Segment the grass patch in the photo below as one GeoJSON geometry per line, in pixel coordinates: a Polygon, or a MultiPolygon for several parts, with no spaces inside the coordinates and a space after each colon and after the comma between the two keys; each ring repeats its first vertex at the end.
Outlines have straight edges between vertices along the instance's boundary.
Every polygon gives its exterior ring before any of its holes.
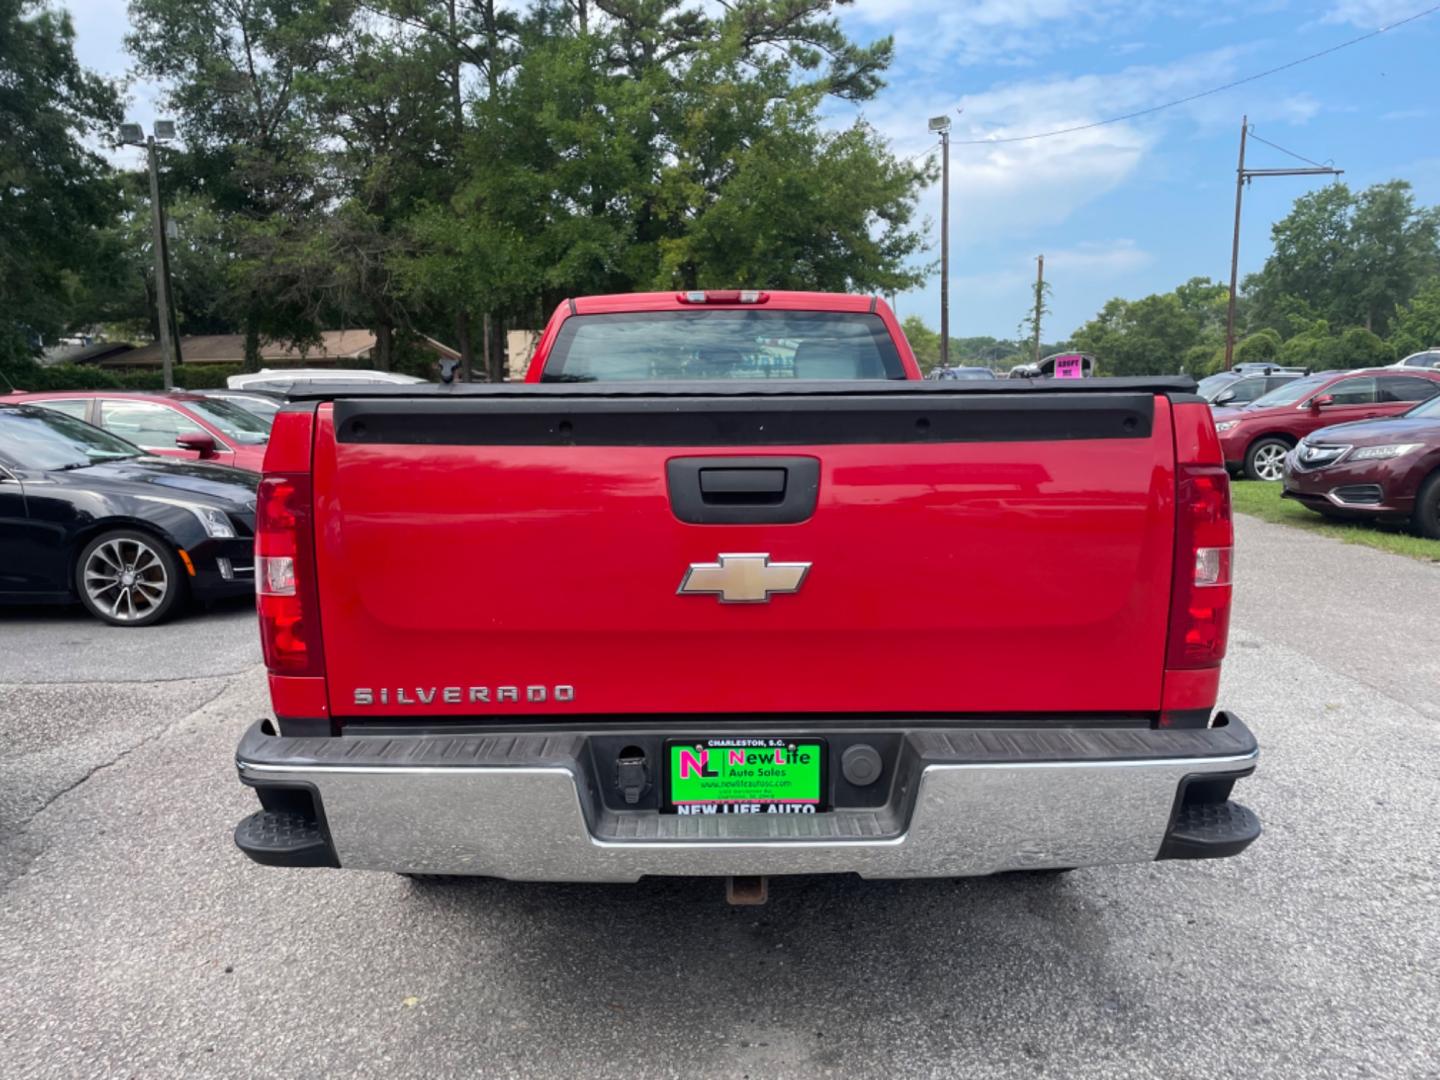
{"type": "Polygon", "coordinates": [[[1233,510],[1271,522],[1293,527],[1353,544],[1357,544],[1428,561],[1440,562],[1440,540],[1431,540],[1416,535],[1401,526],[1384,523],[1364,522],[1349,523],[1330,520],[1294,501],[1281,498],[1281,484],[1277,482],[1231,480],[1233,510]]]}

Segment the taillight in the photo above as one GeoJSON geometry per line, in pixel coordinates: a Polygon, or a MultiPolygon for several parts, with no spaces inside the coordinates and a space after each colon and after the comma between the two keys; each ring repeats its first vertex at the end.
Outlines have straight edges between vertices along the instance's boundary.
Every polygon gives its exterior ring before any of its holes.
{"type": "Polygon", "coordinates": [[[311,476],[308,471],[314,418],[313,410],[289,405],[277,414],[265,460],[266,471],[257,491],[255,542],[255,568],[257,604],[265,663],[272,675],[299,676],[323,676],[313,529],[311,476]]]}
{"type": "Polygon", "coordinates": [[[1192,669],[1218,666],[1226,653],[1232,594],[1233,531],[1228,474],[1222,465],[1183,464],[1178,464],[1177,491],[1176,544],[1167,661],[1169,669],[1192,669]]]}
{"type": "Polygon", "coordinates": [[[258,490],[255,565],[258,610],[264,659],[271,673],[298,676],[318,676],[323,674],[318,617],[318,593],[316,588],[311,513],[311,486],[308,474],[265,475],[258,490]]]}

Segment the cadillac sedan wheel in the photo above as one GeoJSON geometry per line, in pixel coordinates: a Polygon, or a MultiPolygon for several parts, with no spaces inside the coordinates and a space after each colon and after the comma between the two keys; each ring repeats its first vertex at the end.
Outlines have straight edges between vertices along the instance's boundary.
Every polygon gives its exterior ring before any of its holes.
{"type": "Polygon", "coordinates": [[[112,625],[131,627],[147,626],[160,621],[171,612],[180,595],[182,587],[177,559],[168,546],[157,538],[139,531],[119,530],[103,534],[89,543],[79,556],[76,572],[77,591],[83,604],[92,614],[112,625]]]}
{"type": "Polygon", "coordinates": [[[1281,439],[1267,438],[1256,441],[1248,450],[1245,461],[1245,472],[1249,479],[1274,482],[1283,479],[1285,458],[1291,447],[1281,439]]]}

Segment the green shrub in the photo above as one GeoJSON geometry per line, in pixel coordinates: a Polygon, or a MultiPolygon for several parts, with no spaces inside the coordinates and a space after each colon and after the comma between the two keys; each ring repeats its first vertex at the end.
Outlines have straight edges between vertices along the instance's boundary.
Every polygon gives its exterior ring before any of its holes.
{"type": "MultiPolygon", "coordinates": [[[[65,364],[46,366],[30,361],[18,361],[0,366],[0,375],[18,390],[30,391],[127,389],[132,390],[160,390],[163,386],[163,376],[160,370],[115,371],[87,365],[65,364]]],[[[227,377],[242,370],[239,365],[193,365],[179,364],[173,370],[173,382],[176,387],[187,389],[224,388],[227,377]]],[[[0,392],[6,389],[4,382],[0,380],[0,392]]]]}
{"type": "Polygon", "coordinates": [[[1281,335],[1274,328],[1266,328],[1244,338],[1236,346],[1234,356],[1235,362],[1262,362],[1275,360],[1280,353],[1282,345],[1281,335]]]}

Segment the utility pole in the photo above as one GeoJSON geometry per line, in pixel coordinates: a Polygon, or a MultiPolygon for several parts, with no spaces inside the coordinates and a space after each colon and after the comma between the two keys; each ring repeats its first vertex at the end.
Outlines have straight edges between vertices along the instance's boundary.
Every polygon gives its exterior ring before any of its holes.
{"type": "Polygon", "coordinates": [[[175,138],[174,121],[156,120],[153,135],[145,137],[139,124],[122,124],[120,128],[120,144],[143,147],[146,151],[152,212],[152,236],[159,342],[162,358],[163,385],[167,390],[173,388],[173,366],[178,356],[178,343],[172,332],[168,247],[163,209],[160,196],[158,155],[157,144],[175,138]]]}
{"type": "MultiPolygon", "coordinates": [[[[1224,369],[1230,370],[1233,364],[1237,294],[1238,263],[1243,195],[1245,185],[1254,177],[1322,175],[1339,176],[1343,174],[1343,170],[1311,163],[1315,167],[1284,169],[1247,169],[1245,163],[1249,132],[1248,116],[1243,116],[1239,150],[1228,304],[1224,369]]],[[[1288,151],[1282,151],[1294,157],[1300,157],[1288,151]]]]}
{"type": "Polygon", "coordinates": [[[173,388],[173,343],[171,333],[168,266],[164,220],[160,197],[158,170],[158,157],[154,135],[147,138],[147,147],[151,201],[157,308],[164,388],[168,390],[173,388]]]}
{"type": "Polygon", "coordinates": [[[1040,359],[1041,337],[1041,327],[1043,311],[1044,285],[1044,254],[1037,256],[1037,280],[1035,288],[1035,302],[1033,326],[1033,361],[1038,365],[1040,359]]]}
{"type": "Polygon", "coordinates": [[[948,301],[949,239],[949,135],[951,123],[948,115],[930,118],[929,129],[940,134],[942,150],[942,204],[941,225],[942,233],[941,244],[942,250],[940,310],[940,368],[948,368],[949,318],[948,301]]]}

